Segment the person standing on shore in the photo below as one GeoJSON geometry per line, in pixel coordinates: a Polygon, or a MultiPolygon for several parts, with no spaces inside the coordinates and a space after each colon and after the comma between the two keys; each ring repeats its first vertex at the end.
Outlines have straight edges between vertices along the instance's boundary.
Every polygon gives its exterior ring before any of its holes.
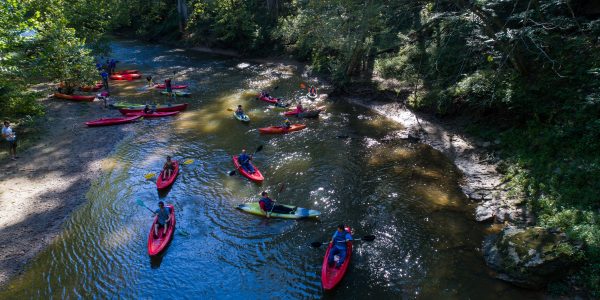
{"type": "Polygon", "coordinates": [[[9,155],[11,155],[11,160],[15,160],[19,157],[16,156],[16,151],[17,143],[16,134],[10,125],[9,121],[6,120],[2,129],[2,137],[4,137],[8,143],[9,147],[9,155]]]}
{"type": "Polygon", "coordinates": [[[102,78],[103,86],[106,92],[109,92],[109,85],[108,83],[109,75],[106,71],[102,71],[100,74],[102,78]]]}

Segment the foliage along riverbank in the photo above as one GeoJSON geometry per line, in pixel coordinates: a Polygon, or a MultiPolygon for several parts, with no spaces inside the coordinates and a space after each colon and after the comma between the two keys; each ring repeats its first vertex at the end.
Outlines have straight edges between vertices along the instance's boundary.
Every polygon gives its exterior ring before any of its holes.
{"type": "MultiPolygon", "coordinates": [[[[368,1],[348,0],[326,1],[289,1],[279,0],[257,1],[155,1],[151,4],[134,0],[54,1],[6,1],[0,26],[0,52],[4,58],[0,63],[1,115],[25,115],[42,113],[32,94],[25,92],[28,83],[36,80],[63,81],[73,85],[91,83],[97,76],[92,65],[92,53],[103,53],[106,49],[103,32],[130,32],[138,38],[174,42],[189,46],[197,45],[234,49],[246,55],[270,55],[287,54],[310,63],[315,71],[328,75],[340,92],[355,93],[365,86],[390,91],[409,106],[448,118],[460,116],[469,118],[467,131],[489,141],[514,197],[521,197],[536,216],[533,222],[542,227],[559,229],[572,239],[585,244],[585,264],[575,278],[596,296],[600,295],[600,206],[597,195],[600,166],[599,152],[600,74],[600,5],[587,1],[434,1],[368,1]],[[36,32],[34,36],[23,35],[25,31],[36,32]]],[[[561,283],[552,288],[560,292],[561,283]]]]}

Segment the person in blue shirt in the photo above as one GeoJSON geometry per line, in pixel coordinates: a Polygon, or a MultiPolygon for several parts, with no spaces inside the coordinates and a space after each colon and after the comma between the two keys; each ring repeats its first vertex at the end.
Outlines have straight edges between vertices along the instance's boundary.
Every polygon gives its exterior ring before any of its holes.
{"type": "Polygon", "coordinates": [[[238,117],[242,117],[244,116],[244,112],[242,106],[243,105],[238,105],[236,112],[235,110],[236,115],[240,116],[238,117]]]}
{"type": "Polygon", "coordinates": [[[102,71],[100,74],[102,78],[103,86],[106,91],[109,92],[109,86],[108,81],[109,75],[106,71],[102,71]]]}
{"type": "Polygon", "coordinates": [[[340,268],[344,262],[346,257],[347,243],[348,242],[352,241],[352,235],[345,230],[344,224],[340,224],[335,232],[332,237],[331,241],[330,241],[333,245],[329,254],[328,261],[329,267],[333,266],[336,254],[338,254],[339,258],[335,268],[340,268]]]}
{"type": "Polygon", "coordinates": [[[169,208],[164,206],[164,202],[160,201],[158,204],[160,208],[155,211],[154,216],[158,216],[157,224],[156,222],[154,228],[154,233],[155,237],[158,237],[158,233],[159,227],[164,229],[163,231],[163,235],[165,235],[167,231],[168,223],[169,223],[171,218],[170,214],[170,210],[169,208]]]}
{"type": "Polygon", "coordinates": [[[244,170],[251,174],[252,174],[256,171],[255,170],[252,164],[251,165],[252,156],[247,154],[246,151],[246,149],[242,149],[242,153],[238,156],[238,162],[244,170]]]}
{"type": "Polygon", "coordinates": [[[261,200],[260,198],[259,203],[260,208],[264,211],[268,219],[272,213],[287,214],[291,214],[295,213],[295,209],[287,207],[282,205],[278,205],[274,204],[274,201],[268,197],[268,193],[264,190],[261,194],[261,200]]]}
{"type": "Polygon", "coordinates": [[[109,66],[110,74],[114,74],[115,73],[116,65],[116,61],[114,59],[110,59],[109,66]]]}

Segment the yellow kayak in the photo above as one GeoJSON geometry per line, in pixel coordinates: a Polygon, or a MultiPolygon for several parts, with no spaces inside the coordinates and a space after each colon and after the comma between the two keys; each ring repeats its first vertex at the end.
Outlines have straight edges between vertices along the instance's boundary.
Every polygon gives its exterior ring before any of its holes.
{"type": "MultiPolygon", "coordinates": [[[[291,213],[286,214],[273,212],[270,217],[275,218],[293,219],[312,218],[317,218],[320,216],[320,212],[316,210],[312,210],[304,208],[289,205],[281,204],[276,204],[292,209],[291,213]]],[[[266,216],[266,212],[262,211],[258,202],[254,202],[252,203],[247,203],[238,205],[237,208],[245,212],[256,215],[261,216],[266,216]]]]}

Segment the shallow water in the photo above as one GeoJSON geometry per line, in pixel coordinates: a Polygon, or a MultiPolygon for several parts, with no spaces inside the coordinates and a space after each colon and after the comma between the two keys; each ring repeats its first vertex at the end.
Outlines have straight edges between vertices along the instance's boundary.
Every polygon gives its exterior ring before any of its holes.
{"type": "MultiPolygon", "coordinates": [[[[283,118],[254,97],[258,89],[271,89],[273,95],[289,99],[302,97],[301,82],[322,86],[318,79],[306,77],[296,67],[278,63],[262,64],[129,41],[113,43],[113,53],[125,68],[135,68],[158,79],[174,75],[174,82],[189,84],[192,97],[176,99],[190,103],[190,109],[176,118],[146,120],[132,125],[139,129],[124,141],[104,163],[106,173],[94,183],[87,195],[89,201],[73,214],[60,237],[27,266],[27,270],[0,293],[0,299],[47,298],[202,298],[239,299],[272,298],[309,299],[316,298],[363,299],[437,298],[452,299],[478,298],[495,299],[538,297],[536,293],[519,289],[493,278],[483,262],[479,250],[486,226],[474,222],[473,209],[458,188],[459,172],[442,154],[425,145],[406,142],[396,138],[401,126],[363,108],[355,107],[334,98],[317,104],[328,106],[319,120],[301,120],[309,129],[284,135],[261,136],[256,128],[281,123],[283,118]],[[310,242],[327,240],[341,221],[353,226],[357,237],[369,234],[377,236],[374,242],[357,242],[348,273],[336,290],[324,294],[320,282],[320,270],[325,248],[311,249],[310,242]],[[157,259],[147,256],[146,244],[152,218],[146,209],[135,204],[137,198],[153,208],[159,199],[176,205],[177,233],[167,250],[157,259]],[[281,202],[319,210],[322,214],[320,220],[291,221],[260,218],[235,209],[236,204],[258,200],[261,190],[268,190],[281,202]],[[238,175],[227,176],[232,169],[231,156],[245,147],[251,151],[261,144],[265,147],[254,160],[267,179],[259,186],[238,175]],[[166,194],[158,194],[153,181],[144,179],[145,174],[159,171],[166,154],[180,160],[194,159],[193,164],[185,165],[171,190],[166,194]],[[233,118],[230,110],[242,103],[253,121],[244,125],[233,118]],[[278,194],[282,183],[286,187],[278,194]]],[[[165,101],[165,97],[143,88],[145,80],[114,83],[118,99],[132,102],[165,101]]],[[[304,97],[304,105],[312,103],[304,97]]]]}

